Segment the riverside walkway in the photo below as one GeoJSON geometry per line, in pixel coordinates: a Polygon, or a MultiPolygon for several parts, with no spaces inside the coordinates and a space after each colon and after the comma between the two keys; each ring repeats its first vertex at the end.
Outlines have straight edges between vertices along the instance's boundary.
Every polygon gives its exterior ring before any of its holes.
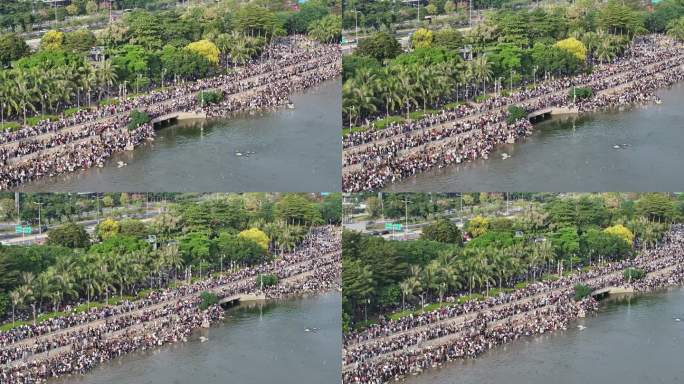
{"type": "MultiPolygon", "coordinates": [[[[29,345],[38,340],[48,340],[52,338],[90,328],[94,328],[121,317],[132,316],[174,305],[197,297],[197,292],[168,301],[104,319],[98,320],[38,337],[25,340],[7,347],[19,345],[29,345]]],[[[73,350],[73,344],[71,344],[45,352],[31,355],[27,358],[9,363],[8,366],[15,366],[27,363],[44,360],[73,350]]],[[[222,303],[235,303],[243,301],[266,300],[266,296],[257,290],[244,293],[238,293],[223,297],[218,301],[222,303]]],[[[162,320],[163,318],[158,317],[139,323],[102,335],[103,339],[112,339],[134,331],[142,330],[148,325],[162,320]]],[[[213,288],[206,291],[218,294],[224,290],[244,284],[249,284],[256,286],[256,277],[251,277],[213,288]]],[[[284,285],[305,279],[316,272],[312,270],[306,270],[278,281],[278,285],[284,285]]],[[[336,253],[330,253],[321,258],[331,263],[336,260],[336,253]]],[[[290,267],[301,267],[312,262],[308,260],[294,265],[290,267]]]]}
{"type": "MultiPolygon", "coordinates": [[[[499,112],[504,113],[509,105],[533,104],[547,98],[557,96],[565,96],[572,90],[573,85],[556,91],[525,99],[471,114],[455,119],[432,125],[422,129],[415,129],[407,133],[398,133],[348,148],[344,148],[344,156],[350,156],[362,152],[373,146],[381,146],[402,137],[416,137],[428,132],[436,132],[447,128],[456,123],[474,123],[489,115],[499,112]]],[[[484,128],[475,128],[457,135],[447,137],[417,146],[401,150],[397,153],[400,157],[421,151],[423,149],[436,146],[456,140],[461,140],[484,128]]],[[[574,113],[578,112],[576,108],[571,106],[563,107],[544,107],[532,112],[527,116],[531,117],[547,113],[574,113]]],[[[629,73],[622,72],[582,84],[582,86],[589,86],[603,82],[631,77],[629,73]]],[[[615,93],[643,78],[629,79],[616,86],[599,91],[597,95],[615,93]]],[[[684,53],[673,58],[663,59],[645,66],[637,67],[643,70],[649,70],[670,61],[684,62],[684,53]]],[[[361,170],[364,166],[363,162],[343,166],[343,175],[349,174],[361,170]]],[[[473,108],[477,110],[480,104],[473,103],[473,108]]],[[[656,77],[659,72],[651,74],[656,77]]],[[[540,83],[541,88],[545,83],[540,83]]],[[[684,63],[678,66],[684,67],[684,63]]]]}
{"type": "MultiPolygon", "coordinates": [[[[196,297],[199,292],[194,292],[185,295],[162,301],[158,303],[133,310],[117,314],[103,319],[99,319],[56,331],[43,335],[24,339],[7,345],[1,348],[7,348],[31,345],[37,341],[70,334],[82,330],[99,326],[104,324],[108,321],[113,321],[128,316],[132,316],[137,314],[141,314],[146,311],[152,311],[196,297]]],[[[249,285],[253,287],[256,286],[256,276],[251,276],[204,290],[212,293],[219,294],[223,291],[233,289],[237,287],[249,285]]],[[[283,279],[278,283],[282,284],[299,280],[312,274],[314,270],[307,270],[283,279]]],[[[311,267],[313,259],[309,259],[293,264],[287,267],[293,269],[304,267],[311,267]]],[[[321,259],[331,263],[336,259],[337,251],[324,255],[321,259]]],[[[239,299],[241,293],[228,296],[239,299]]],[[[247,292],[248,295],[255,292],[247,292]]]]}
{"type": "MultiPolygon", "coordinates": [[[[344,347],[343,357],[349,351],[368,345],[385,342],[390,343],[394,340],[404,340],[407,336],[419,340],[415,344],[404,347],[411,350],[415,350],[442,345],[459,338],[473,330],[468,327],[469,322],[473,321],[479,316],[506,309],[523,308],[526,303],[539,302],[544,305],[538,306],[533,306],[527,311],[513,311],[511,315],[487,323],[488,329],[493,329],[505,323],[522,319],[530,315],[556,307],[555,303],[544,304],[544,298],[567,296],[571,294],[574,284],[581,283],[594,287],[594,293],[605,293],[611,291],[617,293],[634,291],[629,287],[625,288],[621,285],[615,285],[614,282],[622,277],[625,269],[632,266],[627,264],[625,267],[611,272],[583,280],[565,277],[563,285],[515,300],[474,311],[461,315],[447,318],[429,324],[418,326],[399,332],[390,335],[372,338],[365,341],[350,343],[344,347]],[[435,328],[450,329],[446,327],[458,330],[440,337],[424,339],[422,335],[426,334],[428,330],[435,328]]],[[[646,274],[646,279],[652,279],[657,278],[673,271],[682,265],[676,264],[657,268],[646,274]]],[[[378,362],[401,353],[402,349],[377,353],[373,357],[362,360],[365,363],[378,362]]],[[[343,364],[342,372],[349,372],[355,369],[356,363],[343,364]]],[[[642,264],[652,263],[659,259],[640,260],[642,264]]],[[[668,256],[663,256],[663,260],[668,256]]]]}
{"type": "MultiPolygon", "coordinates": [[[[85,145],[102,136],[103,133],[93,133],[87,137],[74,141],[58,145],[41,150],[22,156],[11,159],[8,164],[20,164],[48,154],[57,153],[68,147],[85,145]]],[[[104,134],[111,132],[123,132],[129,129],[116,123],[117,120],[125,117],[127,113],[123,112],[116,115],[98,120],[65,128],[58,133],[71,132],[75,132],[94,124],[112,124],[111,128],[107,129],[104,134]]],[[[166,120],[179,119],[207,118],[207,113],[200,109],[193,111],[176,111],[167,113],[151,120],[152,125],[166,120]]],[[[245,99],[267,89],[273,83],[269,82],[265,84],[246,88],[245,90],[231,94],[226,95],[226,101],[234,100],[237,101],[245,99]]],[[[321,67],[288,76],[287,78],[295,81],[302,76],[309,74],[316,73],[319,69],[332,67],[328,64],[321,67]]],[[[156,108],[163,109],[173,106],[174,100],[169,100],[162,102],[150,105],[150,108],[156,108]]],[[[40,135],[40,140],[48,140],[57,134],[57,131],[40,135]]],[[[255,76],[254,79],[267,79],[269,75],[273,76],[276,72],[270,72],[263,75],[255,76]]],[[[19,145],[17,142],[13,142],[3,145],[19,145]]],[[[288,67],[293,71],[298,67],[296,66],[288,67]]],[[[32,138],[22,140],[34,140],[32,138]]]]}

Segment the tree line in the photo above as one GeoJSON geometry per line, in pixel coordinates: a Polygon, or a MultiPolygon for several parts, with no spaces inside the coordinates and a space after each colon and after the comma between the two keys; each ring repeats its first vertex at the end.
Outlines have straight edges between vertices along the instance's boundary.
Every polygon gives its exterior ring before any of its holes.
{"type": "Polygon", "coordinates": [[[286,194],[280,195],[254,193],[241,195],[218,195],[209,199],[180,201],[172,205],[171,210],[160,214],[150,221],[127,218],[120,219],[108,218],[99,222],[91,236],[81,224],[69,222],[49,231],[47,243],[43,245],[17,246],[0,246],[0,318],[14,322],[18,319],[32,321],[58,315],[67,309],[84,308],[114,303],[129,298],[148,294],[152,290],[167,287],[189,278],[202,278],[210,272],[226,271],[263,262],[292,250],[302,241],[310,226],[340,222],[341,206],[339,193],[317,198],[307,194],[286,194]]]}
{"type": "MultiPolygon", "coordinates": [[[[309,33],[312,38],[327,43],[337,41],[341,33],[339,17],[331,13],[329,5],[324,0],[316,0],[303,5],[300,12],[289,10],[279,3],[266,6],[230,2],[208,5],[152,11],[140,9],[125,13],[121,19],[109,24],[96,35],[91,30],[81,29],[69,32],[50,30],[43,34],[38,51],[34,54],[19,35],[13,32],[0,34],[0,107],[4,119],[20,118],[24,124],[34,124],[46,118],[56,118],[57,114],[69,115],[86,106],[117,102],[113,97],[121,97],[127,92],[138,93],[166,84],[201,78],[229,71],[235,66],[243,65],[259,56],[272,38],[289,34],[309,33]],[[96,46],[104,47],[104,51],[93,54],[89,50],[96,46]]],[[[17,128],[16,123],[2,128],[17,128]]]]}
{"type": "MultiPolygon", "coordinates": [[[[593,1],[575,3],[567,6],[527,9],[502,9],[488,13],[483,21],[464,34],[452,27],[433,27],[426,25],[413,32],[409,40],[409,51],[405,52],[389,30],[381,29],[360,41],[354,53],[343,58],[343,124],[350,127],[361,125],[368,119],[384,117],[396,121],[420,117],[428,109],[448,107],[453,103],[469,100],[481,101],[490,93],[507,94],[515,87],[526,87],[544,79],[591,71],[593,65],[613,61],[624,52],[632,38],[648,32],[667,32],[680,40],[684,35],[681,19],[684,13],[681,0],[667,0],[657,5],[654,13],[647,13],[639,2],[617,2],[612,0],[605,3],[593,1]]],[[[377,128],[382,128],[386,122],[379,119],[377,128]]]]}
{"type": "MultiPolygon", "coordinates": [[[[468,216],[462,229],[447,217],[438,217],[422,228],[421,239],[412,241],[394,241],[350,231],[343,232],[343,304],[345,329],[362,326],[379,314],[416,308],[428,303],[443,303],[450,297],[464,295],[460,300],[485,297],[539,280],[555,279],[560,274],[598,263],[632,257],[642,248],[655,246],[669,227],[670,222],[684,222],[684,199],[656,193],[633,196],[597,195],[581,194],[577,196],[545,196],[545,202],[535,201],[536,197],[518,200],[518,205],[525,208],[510,216],[480,215],[468,216]]],[[[444,210],[450,197],[432,196],[444,210]]],[[[484,194],[488,199],[498,194],[484,194]]]]}

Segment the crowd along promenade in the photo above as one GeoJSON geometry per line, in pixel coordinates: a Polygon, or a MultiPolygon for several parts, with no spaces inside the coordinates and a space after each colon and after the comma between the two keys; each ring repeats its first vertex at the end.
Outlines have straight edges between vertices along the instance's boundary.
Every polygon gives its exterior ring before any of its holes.
{"type": "Polygon", "coordinates": [[[338,76],[341,70],[341,63],[339,46],[320,44],[302,37],[295,36],[276,40],[267,49],[260,59],[230,74],[177,85],[123,101],[118,104],[99,107],[92,110],[78,112],[74,116],[56,121],[44,121],[33,127],[22,127],[17,131],[0,133],[0,189],[8,189],[39,178],[102,165],[113,153],[131,149],[154,137],[154,128],[151,123],[132,128],[128,127],[130,111],[136,110],[146,113],[153,119],[162,120],[167,116],[181,113],[209,117],[224,117],[236,112],[272,108],[287,104],[292,93],[315,85],[338,76]],[[204,92],[214,92],[222,95],[222,100],[214,104],[206,103],[198,95],[204,92]]]}
{"type": "Polygon", "coordinates": [[[279,298],[311,292],[325,291],[339,287],[341,249],[339,227],[326,226],[313,229],[301,246],[291,253],[285,254],[271,262],[225,274],[215,274],[211,277],[176,288],[157,291],[142,299],[49,320],[34,326],[23,326],[0,334],[0,377],[3,383],[30,383],[43,382],[49,378],[76,373],[85,373],[95,365],[133,351],[149,349],[173,342],[187,340],[192,331],[199,327],[206,327],[222,318],[222,311],[218,304],[201,311],[199,292],[210,292],[216,294],[220,302],[237,300],[241,298],[255,299],[279,298]],[[271,286],[260,285],[257,278],[264,273],[278,276],[278,284],[271,286]]]}
{"type": "Polygon", "coordinates": [[[387,128],[375,130],[371,122],[364,131],[351,133],[343,138],[343,190],[350,192],[381,189],[386,185],[432,168],[484,158],[497,146],[503,143],[511,143],[531,133],[533,126],[526,117],[511,123],[507,122],[509,105],[521,106],[531,116],[540,111],[561,111],[565,113],[585,113],[629,104],[647,102],[660,102],[654,92],[680,81],[684,78],[682,63],[684,56],[684,46],[658,34],[636,39],[623,56],[612,63],[597,65],[592,73],[571,77],[538,82],[535,86],[516,92],[509,96],[494,96],[481,103],[468,103],[427,115],[417,120],[390,124],[387,128]],[[592,89],[593,96],[584,100],[579,100],[571,96],[575,87],[587,87],[592,89]]]}
{"type": "Polygon", "coordinates": [[[596,294],[603,291],[643,292],[684,283],[684,226],[675,226],[660,246],[643,251],[634,259],[604,264],[551,281],[532,283],[521,289],[482,300],[449,305],[423,314],[406,316],[395,320],[383,320],[369,328],[350,333],[344,337],[343,364],[343,383],[383,383],[421,372],[455,359],[473,358],[494,347],[523,337],[567,328],[570,322],[598,308],[598,304],[592,296],[578,301],[573,300],[575,283],[587,284],[596,294]],[[624,272],[628,268],[641,268],[647,273],[645,278],[638,280],[625,279],[624,272]]]}

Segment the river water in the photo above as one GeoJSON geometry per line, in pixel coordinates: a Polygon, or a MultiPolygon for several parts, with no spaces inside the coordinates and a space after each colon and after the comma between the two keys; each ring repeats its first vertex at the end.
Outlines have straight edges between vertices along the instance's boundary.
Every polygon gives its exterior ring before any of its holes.
{"type": "Polygon", "coordinates": [[[341,129],[341,80],[332,80],[293,96],[294,109],[281,108],[277,110],[238,115],[232,118],[209,121],[186,121],[157,131],[155,141],[128,152],[117,154],[102,168],[95,168],[36,181],[20,188],[26,191],[73,192],[94,191],[217,191],[232,192],[255,191],[334,191],[340,189],[341,141],[338,136],[341,129]],[[116,166],[119,160],[128,164],[123,167],[116,166]]]}
{"type": "Polygon", "coordinates": [[[243,304],[226,312],[226,318],[223,322],[208,329],[198,331],[188,342],[169,345],[155,351],[136,353],[108,362],[83,376],[71,377],[50,381],[51,384],[172,384],[260,383],[303,384],[340,383],[341,323],[341,296],[338,291],[304,298],[283,300],[260,305],[243,304]],[[198,339],[201,335],[207,337],[208,341],[203,343],[198,339]],[[318,328],[313,332],[305,332],[307,328],[318,328]]]}
{"type": "Polygon", "coordinates": [[[679,190],[683,188],[684,169],[681,165],[684,157],[684,84],[679,84],[672,88],[658,92],[663,101],[659,106],[654,104],[635,106],[626,111],[602,112],[579,117],[555,117],[537,125],[534,133],[523,141],[513,144],[502,145],[490,155],[488,160],[481,159],[465,164],[456,164],[440,169],[435,169],[387,186],[388,191],[491,191],[514,190],[559,192],[564,191],[649,191],[654,189],[663,190],[679,190]],[[511,155],[508,159],[501,159],[504,153],[511,155]],[[621,149],[614,149],[614,145],[620,145],[621,149]]]}
{"type": "Polygon", "coordinates": [[[684,287],[670,290],[615,300],[609,299],[594,316],[571,323],[567,330],[530,338],[522,339],[494,349],[473,360],[452,362],[438,369],[432,370],[406,380],[406,384],[576,384],[580,383],[593,384],[672,384],[684,382],[684,287]],[[576,328],[580,323],[588,328],[582,330],[576,328]]]}

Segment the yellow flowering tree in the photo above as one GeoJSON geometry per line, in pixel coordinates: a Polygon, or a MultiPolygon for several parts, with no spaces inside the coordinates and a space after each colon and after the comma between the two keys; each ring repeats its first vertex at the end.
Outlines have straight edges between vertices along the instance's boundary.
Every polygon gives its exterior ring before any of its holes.
{"type": "Polygon", "coordinates": [[[208,40],[204,39],[189,44],[185,47],[190,51],[197,53],[205,57],[210,62],[216,66],[219,62],[219,58],[220,52],[216,45],[208,40]]]}
{"type": "Polygon", "coordinates": [[[424,28],[418,28],[411,37],[411,46],[415,49],[424,48],[428,48],[432,46],[433,39],[434,37],[432,31],[424,28]]]}
{"type": "Polygon", "coordinates": [[[51,30],[46,32],[41,39],[40,48],[43,50],[57,50],[61,49],[64,41],[64,33],[60,31],[55,30],[51,30]]]}
{"type": "Polygon", "coordinates": [[[257,228],[250,228],[239,233],[238,236],[244,238],[251,240],[258,244],[262,248],[265,250],[268,250],[268,246],[270,241],[269,237],[262,231],[257,228]]]}
{"type": "Polygon", "coordinates": [[[489,219],[483,216],[477,215],[470,220],[467,225],[467,230],[473,237],[477,237],[482,235],[486,233],[489,227],[489,219]]]}
{"type": "Polygon", "coordinates": [[[119,233],[120,229],[119,223],[111,218],[107,218],[98,224],[96,231],[98,236],[101,240],[105,240],[119,233]]]}
{"type": "Polygon", "coordinates": [[[579,59],[584,62],[586,60],[586,56],[587,50],[585,46],[582,42],[572,37],[566,39],[558,41],[555,46],[566,51],[567,51],[575,56],[579,59]]]}
{"type": "Polygon", "coordinates": [[[625,240],[627,244],[631,246],[633,242],[634,238],[634,234],[627,228],[620,224],[618,224],[613,226],[609,227],[604,230],[605,233],[615,235],[625,240]]]}

